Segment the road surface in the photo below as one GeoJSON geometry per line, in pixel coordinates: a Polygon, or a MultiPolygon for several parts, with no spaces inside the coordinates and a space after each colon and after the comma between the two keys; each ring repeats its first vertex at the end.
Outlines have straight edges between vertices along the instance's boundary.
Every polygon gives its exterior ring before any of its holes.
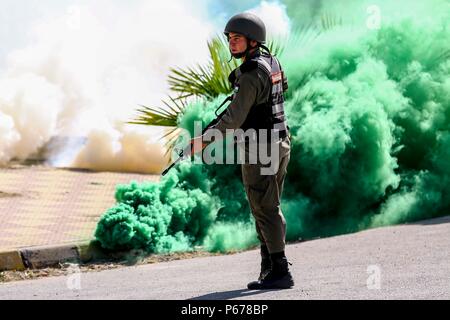
{"type": "Polygon", "coordinates": [[[206,257],[148,265],[142,265],[94,273],[72,274],[68,276],[0,284],[0,299],[176,299],[354,299],[450,299],[450,216],[411,224],[369,230],[363,232],[288,245],[286,249],[289,260],[293,263],[292,270],[296,283],[293,289],[287,290],[258,292],[246,290],[246,284],[258,275],[259,253],[255,250],[233,255],[206,257]]]}

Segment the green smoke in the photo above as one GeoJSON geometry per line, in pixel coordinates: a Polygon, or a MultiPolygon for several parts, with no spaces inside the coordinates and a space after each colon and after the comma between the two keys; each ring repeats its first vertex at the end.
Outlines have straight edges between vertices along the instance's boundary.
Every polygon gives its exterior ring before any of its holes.
{"type": "MultiPolygon", "coordinates": [[[[343,23],[328,29],[314,40],[289,42],[280,58],[287,73],[290,86],[286,104],[287,117],[292,132],[292,150],[282,206],[288,225],[288,240],[333,235],[375,227],[450,214],[450,36],[449,1],[417,2],[383,2],[379,4],[383,18],[380,30],[371,30],[360,26],[358,19],[352,24],[343,23]]],[[[151,252],[183,251],[199,245],[215,252],[246,248],[257,243],[253,222],[242,185],[239,165],[205,165],[183,162],[158,183],[139,185],[119,186],[116,193],[117,205],[104,214],[98,225],[96,236],[103,246],[112,250],[138,248],[151,252]]],[[[303,2],[286,1],[288,12],[298,25],[307,19],[315,22],[322,12],[350,12],[349,16],[366,15],[361,2],[343,1],[326,6],[325,1],[307,5],[303,2]],[[302,6],[308,10],[293,10],[302,6]]],[[[220,97],[213,101],[199,101],[189,104],[178,120],[179,126],[193,133],[193,120],[202,120],[205,125],[214,118],[213,111],[224,98],[220,97]]]]}
{"type": "MultiPolygon", "coordinates": [[[[207,166],[188,161],[184,161],[163,177],[159,183],[119,185],[116,192],[117,205],[106,212],[99,222],[95,235],[104,248],[112,250],[142,249],[148,252],[164,252],[187,251],[197,246],[202,246],[211,251],[226,251],[232,249],[243,249],[256,244],[257,240],[246,197],[239,177],[240,167],[236,165],[215,165],[207,166]]],[[[203,121],[204,126],[215,117],[214,112],[224,97],[207,104],[203,102],[191,103],[179,120],[179,126],[194,134],[194,121],[203,121]]],[[[234,149],[228,140],[226,150],[234,149]]]]}

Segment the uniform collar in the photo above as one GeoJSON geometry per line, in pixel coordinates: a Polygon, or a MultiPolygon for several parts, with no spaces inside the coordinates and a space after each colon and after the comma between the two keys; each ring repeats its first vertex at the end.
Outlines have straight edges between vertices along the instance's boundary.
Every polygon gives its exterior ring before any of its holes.
{"type": "Polygon", "coordinates": [[[257,48],[255,51],[249,54],[246,60],[247,61],[253,58],[260,56],[261,54],[260,48],[257,48]]]}
{"type": "Polygon", "coordinates": [[[228,79],[233,85],[237,78],[238,78],[242,75],[241,74],[257,68],[258,64],[256,61],[252,60],[253,59],[260,56],[261,52],[259,48],[257,48],[253,53],[249,54],[248,59],[244,62],[237,68],[231,72],[228,79]]]}

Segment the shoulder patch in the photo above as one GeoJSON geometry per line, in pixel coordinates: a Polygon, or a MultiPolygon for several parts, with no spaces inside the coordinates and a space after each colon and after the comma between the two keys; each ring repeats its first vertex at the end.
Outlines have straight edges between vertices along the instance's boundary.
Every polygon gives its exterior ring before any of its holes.
{"type": "Polygon", "coordinates": [[[272,83],[274,84],[282,81],[283,80],[283,76],[282,72],[279,72],[275,73],[271,75],[272,79],[272,83]]]}

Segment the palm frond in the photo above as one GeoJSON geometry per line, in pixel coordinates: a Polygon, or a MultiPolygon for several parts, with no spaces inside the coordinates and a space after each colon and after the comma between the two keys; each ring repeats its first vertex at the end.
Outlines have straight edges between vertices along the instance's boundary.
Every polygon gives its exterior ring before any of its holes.
{"type": "Polygon", "coordinates": [[[285,47],[291,48],[298,47],[302,47],[302,48],[310,46],[313,41],[314,41],[324,33],[321,27],[320,27],[313,21],[306,24],[298,25],[293,29],[291,31],[288,37],[285,42],[285,47]]]}
{"type": "Polygon", "coordinates": [[[427,68],[430,69],[434,68],[444,62],[450,59],[450,50],[444,50],[440,52],[433,52],[429,50],[428,58],[426,64],[427,68]]]}
{"type": "Polygon", "coordinates": [[[270,39],[269,38],[267,47],[268,47],[272,55],[277,56],[282,55],[284,51],[285,47],[286,39],[270,39]]]}
{"type": "MultiPolygon", "coordinates": [[[[223,36],[219,35],[208,42],[208,48],[210,56],[210,60],[207,65],[198,65],[192,68],[172,68],[168,80],[171,90],[180,94],[184,98],[191,96],[196,96],[205,98],[209,100],[213,99],[222,94],[227,95],[231,93],[232,89],[228,79],[230,73],[240,65],[236,59],[229,61],[230,55],[227,41],[223,36]]],[[[272,53],[276,55],[281,54],[284,48],[280,41],[273,40],[269,42],[268,47],[272,53]]]]}
{"type": "Polygon", "coordinates": [[[176,127],[179,114],[183,111],[186,105],[183,100],[176,100],[169,96],[170,102],[162,101],[163,103],[168,109],[156,108],[141,105],[137,112],[139,113],[138,117],[134,120],[126,122],[130,124],[145,125],[155,126],[172,127],[176,127]]]}
{"type": "Polygon", "coordinates": [[[168,156],[166,155],[172,152],[175,146],[178,139],[179,133],[181,129],[180,129],[176,127],[175,128],[171,128],[171,129],[159,138],[159,140],[167,139],[166,143],[165,144],[166,151],[164,155],[164,157],[168,156]]]}
{"type": "Polygon", "coordinates": [[[130,124],[143,125],[167,127],[170,129],[158,138],[160,140],[168,139],[164,145],[166,149],[164,156],[165,157],[172,152],[178,138],[180,130],[177,126],[177,120],[180,114],[184,111],[186,104],[184,100],[179,98],[174,99],[169,95],[169,101],[162,101],[166,108],[167,109],[149,107],[141,105],[137,111],[139,115],[136,119],[128,122],[130,124]]]}
{"type": "Polygon", "coordinates": [[[328,31],[335,28],[343,25],[343,21],[342,17],[339,17],[331,13],[326,13],[321,16],[321,26],[324,31],[328,31]]]}
{"type": "Polygon", "coordinates": [[[184,69],[180,68],[172,68],[168,80],[171,90],[180,94],[184,98],[191,96],[197,96],[209,99],[213,99],[221,94],[229,94],[231,91],[231,87],[228,81],[228,76],[231,71],[238,66],[236,62],[229,64],[226,57],[229,55],[227,42],[220,35],[208,42],[208,48],[210,55],[210,60],[207,65],[203,65],[197,64],[197,66],[184,69]]]}

